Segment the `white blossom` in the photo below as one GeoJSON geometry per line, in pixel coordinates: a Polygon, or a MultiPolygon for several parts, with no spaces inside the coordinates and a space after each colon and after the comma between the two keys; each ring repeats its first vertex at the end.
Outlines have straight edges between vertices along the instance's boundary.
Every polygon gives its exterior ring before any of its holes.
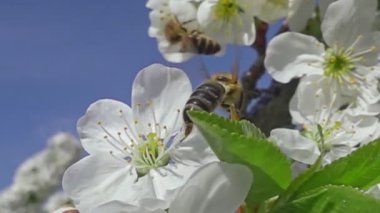
{"type": "Polygon", "coordinates": [[[378,82],[374,73],[379,73],[379,50],[380,32],[370,32],[375,14],[377,1],[373,0],[360,1],[348,0],[340,0],[330,4],[323,19],[321,28],[325,42],[330,46],[326,50],[324,44],[318,41],[313,37],[293,32],[284,33],[276,37],[269,43],[267,51],[267,56],[265,60],[265,66],[274,79],[280,82],[285,83],[296,77],[315,75],[320,79],[315,78],[315,81],[325,81],[329,88],[340,96],[339,100],[343,100],[342,105],[347,104],[352,110],[352,114],[376,114],[380,112],[378,107],[375,112],[365,112],[364,110],[373,104],[376,104],[380,99],[380,93],[377,86],[378,82]]]}
{"type": "Polygon", "coordinates": [[[264,21],[268,23],[271,23],[287,16],[290,3],[289,0],[265,0],[259,5],[261,6],[257,15],[257,17],[264,21]]]}
{"type": "Polygon", "coordinates": [[[301,131],[288,129],[275,129],[271,131],[271,138],[273,142],[279,146],[281,150],[294,160],[307,164],[312,164],[322,152],[326,152],[323,159],[323,164],[327,164],[350,153],[360,145],[370,142],[378,137],[377,129],[379,128],[379,120],[373,116],[353,116],[349,114],[344,110],[339,110],[336,104],[337,96],[330,90],[326,88],[326,82],[321,82],[315,81],[312,76],[302,79],[290,103],[290,111],[294,123],[301,126],[301,131]]]}
{"type": "Polygon", "coordinates": [[[18,169],[14,178],[12,185],[8,188],[0,193],[0,212],[8,213],[38,213],[42,212],[42,206],[46,199],[57,190],[61,183],[61,179],[66,168],[79,158],[81,150],[78,143],[70,134],[64,133],[58,133],[49,140],[47,148],[24,162],[18,169]]]}
{"type": "Polygon", "coordinates": [[[206,54],[205,52],[200,51],[198,45],[194,41],[201,43],[199,39],[203,38],[202,42],[209,42],[203,46],[205,46],[213,41],[216,45],[212,47],[216,47],[212,54],[221,54],[223,47],[218,41],[204,34],[203,30],[198,22],[196,17],[197,11],[197,5],[199,1],[195,2],[190,0],[151,0],[147,2],[147,7],[153,10],[149,14],[151,24],[148,31],[150,36],[157,39],[159,50],[165,59],[171,62],[179,63],[187,60],[196,54],[206,54]]]}
{"type": "Polygon", "coordinates": [[[183,142],[184,135],[182,129],[183,125],[182,110],[192,91],[190,82],[185,73],[178,69],[166,67],[158,64],[154,64],[140,71],[133,83],[132,94],[132,108],[121,102],[114,100],[100,100],[90,105],[85,115],[79,119],[77,127],[83,147],[90,154],[69,168],[64,175],[63,182],[64,191],[73,199],[77,208],[81,211],[87,212],[98,205],[114,201],[121,202],[131,206],[143,207],[148,210],[167,208],[171,202],[177,189],[181,187],[195,170],[206,163],[217,159],[196,129],[183,142]]]}
{"type": "Polygon", "coordinates": [[[291,31],[302,31],[305,27],[308,21],[314,14],[315,4],[315,0],[266,0],[262,1],[257,10],[257,17],[267,23],[271,24],[281,19],[286,18],[287,23],[291,31]]]}
{"type": "Polygon", "coordinates": [[[205,29],[206,34],[210,35],[223,43],[250,45],[255,41],[256,35],[255,23],[253,18],[256,13],[256,10],[261,1],[259,0],[204,0],[200,5],[197,12],[197,19],[203,29],[205,29]]]}
{"type": "MultiPolygon", "coordinates": [[[[202,167],[192,174],[192,175],[180,190],[171,204],[168,209],[169,213],[233,213],[242,204],[249,191],[252,181],[253,176],[250,170],[244,166],[236,164],[220,163],[211,163],[202,167]]],[[[90,211],[94,213],[112,212],[125,213],[162,213],[168,212],[162,209],[151,211],[142,209],[137,207],[132,211],[128,210],[130,207],[121,202],[114,201],[102,205],[90,211]]]]}

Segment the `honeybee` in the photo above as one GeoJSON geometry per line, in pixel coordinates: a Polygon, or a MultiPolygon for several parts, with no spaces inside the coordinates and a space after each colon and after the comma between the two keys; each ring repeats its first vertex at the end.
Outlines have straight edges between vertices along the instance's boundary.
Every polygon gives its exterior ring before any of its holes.
{"type": "Polygon", "coordinates": [[[219,106],[229,112],[232,119],[238,120],[240,107],[242,106],[244,97],[243,93],[243,89],[238,79],[238,69],[236,65],[232,72],[233,73],[220,73],[212,75],[209,80],[206,81],[196,88],[190,96],[189,100],[187,101],[183,111],[183,117],[185,125],[185,138],[191,133],[193,127],[193,123],[189,117],[187,113],[190,110],[198,110],[202,111],[211,112],[215,110],[219,106]]]}
{"type": "Polygon", "coordinates": [[[208,55],[212,55],[217,53],[221,50],[221,46],[218,42],[211,38],[205,35],[201,32],[197,30],[193,30],[189,32],[184,26],[188,23],[192,22],[192,20],[182,23],[180,23],[177,17],[173,16],[166,24],[164,28],[164,35],[167,41],[171,44],[175,44],[180,43],[181,47],[180,52],[194,53],[208,55]]]}

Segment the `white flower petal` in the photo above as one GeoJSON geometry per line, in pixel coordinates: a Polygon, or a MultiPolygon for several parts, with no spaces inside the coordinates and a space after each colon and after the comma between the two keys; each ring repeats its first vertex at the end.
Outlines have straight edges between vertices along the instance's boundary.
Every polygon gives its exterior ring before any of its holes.
{"type": "Polygon", "coordinates": [[[178,19],[181,23],[183,23],[194,20],[196,19],[197,9],[193,3],[189,1],[183,0],[169,0],[169,7],[171,11],[178,19]]]}
{"type": "Polygon", "coordinates": [[[149,17],[150,19],[151,25],[149,26],[148,33],[150,37],[156,37],[161,36],[163,37],[161,30],[164,26],[163,25],[165,24],[161,19],[162,14],[158,11],[160,10],[153,10],[149,13],[149,17]]]}
{"type": "Polygon", "coordinates": [[[380,114],[380,103],[375,103],[377,104],[372,104],[360,105],[350,108],[347,109],[346,112],[351,115],[355,116],[360,115],[376,115],[380,114]]]}
{"type": "Polygon", "coordinates": [[[324,45],[318,41],[313,37],[293,32],[287,32],[279,35],[272,39],[268,46],[265,61],[265,66],[274,79],[282,83],[288,83],[292,78],[300,77],[305,74],[309,75],[312,74],[323,74],[322,64],[323,60],[322,55],[324,52],[324,45]]]}
{"type": "Polygon", "coordinates": [[[63,207],[61,208],[60,208],[52,212],[53,213],[79,213],[79,211],[74,207],[63,207]]]}
{"type": "Polygon", "coordinates": [[[62,183],[64,191],[70,198],[74,200],[78,209],[82,212],[87,212],[95,206],[101,203],[114,200],[121,200],[127,203],[134,203],[142,197],[154,196],[153,191],[142,187],[143,185],[135,182],[137,178],[135,170],[131,168],[131,166],[120,160],[118,160],[110,154],[105,154],[103,155],[91,155],[84,158],[67,169],[64,175],[62,183]]]}
{"type": "MultiPolygon", "coordinates": [[[[175,130],[179,130],[182,126],[182,110],[192,91],[191,84],[186,74],[182,70],[165,66],[158,64],[154,64],[139,72],[134,81],[132,91],[133,112],[137,120],[145,123],[140,123],[139,127],[146,133],[152,132],[152,128],[156,128],[155,124],[159,124],[161,129],[166,126],[169,133],[175,130]],[[148,126],[150,122],[151,127],[148,126]]],[[[166,131],[161,131],[162,138],[166,131]]]]}
{"type": "Polygon", "coordinates": [[[247,167],[236,164],[230,164],[219,162],[221,163],[212,163],[203,167],[194,173],[178,194],[177,198],[170,207],[169,212],[174,213],[230,213],[236,210],[244,200],[250,188],[252,181],[252,173],[247,167]]]}
{"type": "Polygon", "coordinates": [[[214,0],[204,0],[200,5],[197,12],[197,19],[205,33],[221,43],[229,43],[247,45],[251,45],[254,41],[256,37],[256,31],[255,24],[253,18],[253,6],[255,2],[251,0],[239,0],[235,3],[238,4],[243,8],[244,8],[244,12],[239,13],[227,20],[220,18],[215,18],[215,8],[218,2],[214,0]]]}
{"type": "Polygon", "coordinates": [[[318,157],[319,157],[320,153],[319,149],[316,143],[302,136],[298,130],[286,129],[280,128],[272,130],[270,134],[270,138],[286,155],[295,160],[307,164],[313,164],[318,157]]]}
{"type": "Polygon", "coordinates": [[[206,1],[208,0],[204,1],[199,5],[197,12],[197,19],[201,26],[204,28],[212,23],[213,19],[212,20],[213,12],[216,2],[217,1],[206,1]]]}
{"type": "Polygon", "coordinates": [[[268,23],[271,23],[276,21],[286,16],[288,12],[288,0],[266,0],[262,2],[260,2],[261,6],[258,14],[257,15],[260,19],[268,23]]]}
{"type": "Polygon", "coordinates": [[[356,40],[358,36],[366,33],[370,31],[372,27],[375,18],[377,6],[377,0],[341,0],[330,4],[323,19],[321,26],[321,30],[325,41],[330,46],[337,44],[344,47],[348,47],[356,40]]]}
{"type": "MultiPolygon", "coordinates": [[[[168,165],[150,171],[149,176],[152,182],[152,186],[151,186],[154,191],[157,198],[163,200],[168,204],[172,202],[176,195],[176,191],[186,183],[189,178],[200,166],[185,165],[179,162],[174,163],[170,162],[168,165]]],[[[141,177],[144,178],[146,177],[141,177]]]]}
{"type": "Polygon", "coordinates": [[[353,146],[360,143],[365,144],[371,141],[376,138],[377,135],[380,134],[379,132],[377,132],[379,125],[379,119],[373,116],[347,116],[348,122],[343,122],[347,126],[351,124],[351,129],[353,129],[353,132],[349,140],[350,141],[350,145],[353,146]]]}
{"type": "Polygon", "coordinates": [[[105,203],[99,206],[98,206],[90,211],[92,213],[107,213],[105,212],[114,213],[165,213],[166,211],[162,209],[154,210],[147,210],[142,208],[144,207],[140,206],[141,207],[126,204],[120,201],[110,201],[112,202],[105,203]]]}
{"type": "Polygon", "coordinates": [[[380,54],[380,32],[374,32],[370,33],[364,34],[360,37],[359,37],[357,42],[351,47],[353,51],[352,55],[353,54],[357,54],[361,56],[362,56],[362,60],[359,61],[358,64],[368,67],[375,66],[379,64],[379,60],[378,58],[380,54]],[[373,51],[369,51],[372,47],[373,51]]]}
{"type": "Polygon", "coordinates": [[[129,106],[119,101],[108,99],[102,99],[104,100],[99,100],[89,106],[86,112],[86,114],[79,119],[77,125],[77,130],[79,134],[83,148],[90,154],[103,153],[108,153],[111,151],[116,155],[124,155],[122,149],[124,148],[121,144],[114,140],[119,138],[118,132],[123,133],[119,136],[126,142],[130,142],[130,140],[125,133],[125,127],[127,127],[128,135],[137,137],[136,131],[134,127],[134,122],[132,112],[129,106]]]}
{"type": "Polygon", "coordinates": [[[160,7],[164,4],[167,3],[168,0],[148,0],[146,4],[146,7],[150,9],[156,9],[160,7]]]}
{"type": "Polygon", "coordinates": [[[378,185],[373,186],[369,189],[368,189],[366,193],[367,193],[377,199],[380,200],[380,184],[376,184],[378,185]]]}
{"type": "Polygon", "coordinates": [[[323,160],[322,164],[324,165],[329,164],[338,159],[346,156],[355,150],[355,148],[354,147],[346,146],[340,146],[338,147],[334,147],[330,152],[326,153],[323,159],[323,160]]]}
{"type": "Polygon", "coordinates": [[[295,31],[298,32],[302,31],[305,27],[309,18],[311,18],[313,14],[315,6],[315,2],[312,0],[289,0],[289,9],[287,18],[289,27],[291,31],[295,31]]]}
{"type": "Polygon", "coordinates": [[[321,20],[323,20],[324,14],[325,14],[327,9],[330,4],[338,0],[319,0],[319,6],[320,16],[321,20]]]}
{"type": "Polygon", "coordinates": [[[195,55],[193,53],[189,53],[183,52],[185,53],[180,52],[181,46],[180,48],[180,44],[176,45],[170,45],[165,41],[168,45],[164,47],[160,45],[159,48],[160,51],[165,59],[170,62],[175,63],[181,63],[186,61],[192,57],[195,55]]]}
{"type": "Polygon", "coordinates": [[[343,100],[340,99],[330,87],[329,80],[323,76],[319,75],[309,75],[311,76],[306,76],[300,80],[299,84],[289,104],[289,110],[292,117],[294,123],[301,124],[312,124],[319,123],[324,120],[326,120],[330,117],[332,112],[337,111],[342,104],[343,100]]]}
{"type": "Polygon", "coordinates": [[[175,159],[180,159],[182,163],[190,165],[201,165],[209,163],[214,161],[218,161],[218,158],[216,157],[214,153],[208,145],[205,140],[200,133],[198,129],[194,126],[192,131],[190,135],[188,135],[186,139],[179,144],[172,154],[175,159]]]}

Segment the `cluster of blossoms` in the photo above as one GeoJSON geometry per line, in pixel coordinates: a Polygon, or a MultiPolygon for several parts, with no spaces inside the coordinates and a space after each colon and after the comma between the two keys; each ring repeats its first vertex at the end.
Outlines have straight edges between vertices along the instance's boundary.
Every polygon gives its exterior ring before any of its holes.
{"type": "Polygon", "coordinates": [[[82,148],[79,147],[77,140],[67,133],[58,133],[49,140],[47,148],[29,159],[22,164],[17,171],[12,185],[0,193],[0,212],[7,213],[31,213],[50,212],[60,206],[48,201],[45,208],[44,204],[51,195],[58,190],[61,183],[61,179],[66,168],[79,159],[82,148]]]}
{"type": "Polygon", "coordinates": [[[294,124],[299,126],[299,130],[283,129],[274,129],[271,133],[272,140],[291,158],[298,162],[310,165],[314,163],[319,156],[323,154],[323,164],[328,164],[337,159],[349,154],[354,150],[379,137],[380,133],[379,119],[375,116],[380,113],[380,95],[378,78],[380,71],[379,63],[380,37],[379,32],[373,32],[372,28],[376,13],[377,0],[356,1],[352,0],[340,0],[332,3],[325,9],[321,25],[323,41],[319,41],[314,37],[295,32],[286,32],[274,38],[268,45],[265,66],[274,79],[282,83],[288,83],[291,79],[300,77],[299,85],[290,103],[289,108],[294,124]]]}
{"type": "Polygon", "coordinates": [[[149,36],[157,38],[159,50],[168,61],[180,63],[187,60],[196,54],[215,54],[219,55],[223,54],[225,45],[229,44],[252,45],[256,38],[256,22],[274,23],[280,19],[286,17],[289,23],[290,28],[294,30],[301,30],[305,27],[314,7],[313,1],[306,0],[197,0],[149,0],[146,5],[151,11],[149,16],[152,24],[149,28],[149,36]]]}
{"type": "MultiPolygon", "coordinates": [[[[373,31],[377,5],[377,0],[319,0],[317,18],[321,20],[322,40],[296,32],[303,30],[316,7],[315,1],[295,0],[148,0],[147,7],[151,9],[149,35],[158,39],[159,49],[167,60],[173,62],[182,62],[197,54],[222,53],[226,43],[252,45],[256,39],[256,22],[272,23],[280,18],[286,18],[285,22],[293,32],[282,33],[271,40],[266,48],[265,67],[274,80],[285,84],[298,77],[300,83],[289,104],[290,113],[296,129],[277,128],[270,132],[270,142],[262,145],[267,140],[263,135],[256,143],[267,148],[272,146],[274,154],[286,160],[292,159],[294,169],[306,169],[320,158],[322,166],[326,166],[362,147],[380,136],[379,107],[380,95],[379,85],[380,67],[379,46],[380,34],[373,31]]],[[[133,83],[131,107],[119,101],[107,99],[100,100],[90,105],[84,116],[79,119],[77,127],[82,146],[90,154],[73,165],[64,173],[63,188],[67,195],[74,201],[75,209],[81,212],[176,213],[234,212],[241,208],[252,190],[255,174],[259,182],[269,178],[265,172],[257,173],[253,172],[262,161],[257,162],[256,156],[241,160],[252,162],[243,165],[226,163],[217,159],[216,154],[227,150],[213,152],[208,144],[212,144],[201,135],[201,130],[195,127],[189,136],[184,135],[183,109],[192,91],[191,83],[183,71],[157,64],[153,64],[139,72],[133,83]]],[[[229,134],[243,141],[250,137],[241,133],[240,129],[234,126],[236,132],[229,134]]],[[[262,195],[265,202],[281,197],[263,190],[262,195]]],[[[273,191],[280,193],[281,179],[273,191]]],[[[375,186],[369,193],[377,194],[379,186],[375,186]]],[[[261,135],[259,131],[251,130],[250,135],[261,135]]],[[[228,134],[227,128],[221,125],[222,133],[228,134]]],[[[236,153],[230,154],[224,159],[232,159],[236,153]]],[[[64,209],[56,212],[64,212],[69,209],[64,209]]],[[[210,121],[212,128],[216,126],[210,121]]]]}
{"type": "Polygon", "coordinates": [[[190,212],[216,212],[237,209],[248,191],[252,178],[250,173],[244,166],[219,163],[217,159],[200,134],[195,132],[184,139],[182,112],[184,105],[192,90],[190,82],[185,73],[178,69],[166,67],[158,64],[154,64],[140,71],[133,83],[132,96],[132,107],[118,101],[107,99],[97,101],[90,106],[85,114],[78,122],[78,130],[83,148],[90,154],[66,170],[63,180],[63,187],[68,196],[73,199],[77,208],[81,212],[119,212],[122,208],[122,212],[163,212],[168,209],[172,212],[185,212],[183,208],[190,212]],[[206,199],[224,200],[232,190],[238,196],[221,206],[214,206],[206,203],[206,199]]]}

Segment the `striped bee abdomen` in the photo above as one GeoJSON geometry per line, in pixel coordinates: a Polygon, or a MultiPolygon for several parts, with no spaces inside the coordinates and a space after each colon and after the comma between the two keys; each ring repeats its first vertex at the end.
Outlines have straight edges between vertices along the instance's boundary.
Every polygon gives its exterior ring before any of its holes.
{"type": "Polygon", "coordinates": [[[190,39],[198,54],[211,55],[218,53],[221,49],[221,48],[220,44],[216,41],[202,34],[201,35],[198,31],[194,31],[189,35],[189,39],[190,39]]]}
{"type": "Polygon", "coordinates": [[[190,110],[198,110],[202,111],[211,112],[215,110],[215,109],[221,102],[225,93],[225,88],[219,83],[215,81],[208,81],[198,87],[191,95],[189,99],[186,103],[185,107],[183,111],[183,117],[185,124],[185,135],[187,136],[191,132],[193,124],[187,113],[190,110]]]}

